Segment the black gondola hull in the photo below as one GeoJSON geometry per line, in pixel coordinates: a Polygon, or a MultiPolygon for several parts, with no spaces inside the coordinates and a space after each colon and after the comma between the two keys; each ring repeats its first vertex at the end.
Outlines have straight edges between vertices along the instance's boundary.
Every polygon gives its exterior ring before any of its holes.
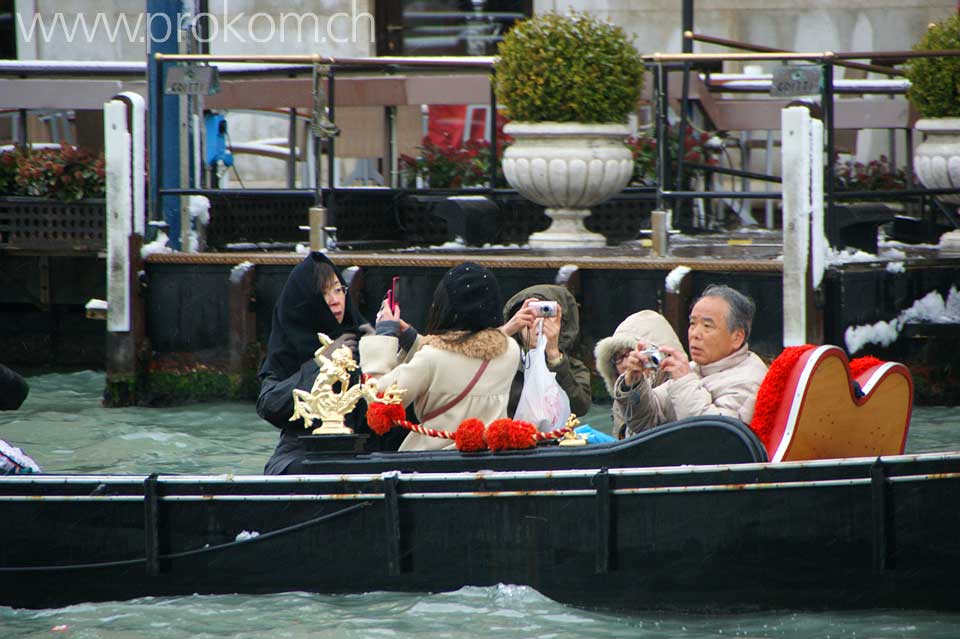
{"type": "MultiPolygon", "coordinates": [[[[510,469],[430,472],[425,457],[418,470],[384,470],[379,456],[365,471],[360,461],[346,472],[289,477],[229,476],[48,476],[0,478],[0,504],[6,524],[0,532],[0,606],[47,607],[76,602],[197,593],[437,591],[499,583],[526,584],[561,602],[609,609],[719,611],[781,608],[802,609],[912,608],[960,610],[956,577],[960,564],[960,455],[931,455],[776,464],[745,460],[687,466],[670,465],[577,467],[576,457],[603,456],[598,446],[593,452],[568,452],[571,469],[538,468],[530,459],[551,457],[536,452],[510,469]],[[239,542],[244,532],[260,535],[239,542]]],[[[441,468],[459,453],[432,453],[441,468]]]]}

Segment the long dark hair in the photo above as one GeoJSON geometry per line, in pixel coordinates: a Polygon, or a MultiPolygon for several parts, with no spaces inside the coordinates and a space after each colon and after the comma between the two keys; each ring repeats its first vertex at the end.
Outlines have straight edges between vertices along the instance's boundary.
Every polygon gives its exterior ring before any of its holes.
{"type": "Polygon", "coordinates": [[[451,306],[449,297],[442,281],[435,290],[433,300],[429,309],[425,329],[427,334],[436,334],[459,330],[469,330],[462,318],[451,306]]]}

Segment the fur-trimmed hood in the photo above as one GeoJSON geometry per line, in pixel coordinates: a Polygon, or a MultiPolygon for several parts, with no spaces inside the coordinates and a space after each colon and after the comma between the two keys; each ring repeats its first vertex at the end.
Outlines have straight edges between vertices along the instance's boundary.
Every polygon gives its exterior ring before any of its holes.
{"type": "Polygon", "coordinates": [[[507,349],[507,337],[497,329],[485,329],[469,335],[464,331],[453,331],[441,334],[427,335],[421,337],[421,344],[442,350],[459,354],[476,359],[491,360],[503,354],[507,349]]]}
{"type": "Polygon", "coordinates": [[[614,357],[620,350],[630,350],[636,347],[638,340],[659,346],[671,346],[679,350],[684,350],[681,342],[667,320],[657,312],[650,310],[642,310],[627,317],[615,330],[613,335],[602,339],[596,345],[594,351],[597,370],[600,374],[610,395],[614,395],[614,386],[618,377],[614,357]]]}

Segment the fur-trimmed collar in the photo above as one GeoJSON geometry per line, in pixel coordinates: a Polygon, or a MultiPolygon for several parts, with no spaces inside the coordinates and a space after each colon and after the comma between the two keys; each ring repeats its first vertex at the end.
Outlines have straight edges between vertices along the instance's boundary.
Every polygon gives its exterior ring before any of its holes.
{"type": "Polygon", "coordinates": [[[507,337],[497,329],[483,329],[466,337],[467,331],[455,331],[442,334],[426,335],[421,338],[422,343],[446,351],[461,354],[475,359],[492,360],[506,352],[507,348],[507,337]]]}

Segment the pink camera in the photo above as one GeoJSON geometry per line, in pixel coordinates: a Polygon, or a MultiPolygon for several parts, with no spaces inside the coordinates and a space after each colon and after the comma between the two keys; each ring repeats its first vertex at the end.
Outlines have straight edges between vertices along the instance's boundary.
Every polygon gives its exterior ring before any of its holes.
{"type": "Polygon", "coordinates": [[[556,317],[559,313],[559,306],[557,301],[538,301],[531,304],[531,306],[534,310],[537,317],[556,317]]]}

